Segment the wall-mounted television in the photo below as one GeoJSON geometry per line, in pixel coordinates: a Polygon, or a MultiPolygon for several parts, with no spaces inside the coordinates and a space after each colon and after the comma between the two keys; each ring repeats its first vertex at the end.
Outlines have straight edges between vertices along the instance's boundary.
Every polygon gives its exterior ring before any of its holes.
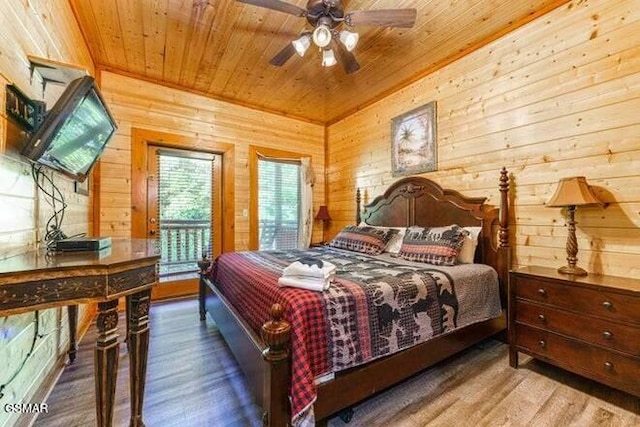
{"type": "Polygon", "coordinates": [[[42,124],[35,130],[27,141],[21,153],[33,161],[44,165],[61,172],[80,182],[84,181],[117,128],[116,124],[91,76],[85,76],[70,82],[52,109],[47,112],[42,124]]]}

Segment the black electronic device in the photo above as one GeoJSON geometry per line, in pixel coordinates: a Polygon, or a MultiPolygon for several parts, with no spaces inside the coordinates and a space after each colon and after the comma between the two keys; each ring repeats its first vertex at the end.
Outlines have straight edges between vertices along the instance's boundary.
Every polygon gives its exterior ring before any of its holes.
{"type": "Polygon", "coordinates": [[[56,247],[56,251],[63,252],[92,251],[99,251],[111,246],[112,241],[111,237],[81,237],[77,238],[70,238],[59,240],[55,243],[56,247]]]}
{"type": "Polygon", "coordinates": [[[22,150],[22,154],[35,162],[42,164],[59,171],[80,182],[84,181],[117,128],[115,121],[111,115],[92,77],[84,76],[73,81],[69,84],[52,109],[48,111],[43,121],[32,134],[22,150]]]}

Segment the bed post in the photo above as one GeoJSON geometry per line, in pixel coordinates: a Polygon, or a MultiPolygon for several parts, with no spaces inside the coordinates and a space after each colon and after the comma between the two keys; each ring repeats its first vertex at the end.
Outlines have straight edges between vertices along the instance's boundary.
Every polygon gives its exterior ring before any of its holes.
{"type": "Polygon", "coordinates": [[[509,285],[509,270],[511,266],[511,262],[509,242],[509,181],[508,172],[504,166],[500,172],[499,186],[500,196],[500,204],[498,222],[499,222],[498,245],[498,256],[496,268],[502,281],[501,292],[501,300],[504,308],[508,306],[507,293],[507,289],[509,285]]]}
{"type": "Polygon", "coordinates": [[[290,374],[291,364],[289,347],[291,326],[287,321],[283,319],[284,309],[280,304],[276,303],[271,307],[270,312],[271,319],[262,326],[261,335],[266,347],[262,354],[264,359],[268,364],[266,371],[263,410],[263,425],[274,427],[288,426],[291,420],[289,399],[288,395],[290,383],[290,374]]]}
{"type": "Polygon", "coordinates": [[[499,247],[504,248],[509,248],[509,226],[508,222],[509,212],[508,200],[509,182],[508,173],[505,167],[503,167],[500,173],[500,182],[499,186],[500,192],[500,200],[499,223],[500,230],[499,231],[499,247]]]}
{"type": "Polygon", "coordinates": [[[197,263],[199,268],[199,308],[200,320],[203,321],[206,319],[205,298],[205,293],[206,285],[204,279],[204,277],[208,270],[211,265],[211,262],[208,258],[206,253],[202,253],[202,259],[197,263]]]}
{"type": "Polygon", "coordinates": [[[359,225],[361,221],[361,195],[360,188],[357,188],[356,193],[356,224],[354,225],[359,225]]]}

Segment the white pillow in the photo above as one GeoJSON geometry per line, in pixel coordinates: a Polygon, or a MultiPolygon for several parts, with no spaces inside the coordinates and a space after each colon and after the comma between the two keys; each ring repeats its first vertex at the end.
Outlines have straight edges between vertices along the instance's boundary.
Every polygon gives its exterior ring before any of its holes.
{"type": "Polygon", "coordinates": [[[469,235],[465,237],[462,247],[460,251],[457,259],[458,263],[465,264],[470,264],[474,263],[475,252],[478,242],[478,237],[483,227],[462,227],[469,232],[469,235]]]}
{"type": "Polygon", "coordinates": [[[366,226],[385,230],[394,229],[398,231],[389,241],[386,245],[383,251],[394,254],[399,254],[401,249],[406,229],[405,227],[391,227],[375,226],[367,224],[363,221],[358,225],[362,227],[366,226]]]}

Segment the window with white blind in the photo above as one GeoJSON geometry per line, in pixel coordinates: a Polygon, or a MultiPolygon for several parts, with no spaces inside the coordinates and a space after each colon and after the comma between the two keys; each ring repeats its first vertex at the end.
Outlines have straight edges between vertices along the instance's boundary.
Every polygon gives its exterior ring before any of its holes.
{"type": "Polygon", "coordinates": [[[258,222],[259,250],[280,249],[295,249],[298,245],[298,238],[300,218],[300,163],[296,161],[273,159],[259,157],[258,162],[258,222]]]}
{"type": "Polygon", "coordinates": [[[157,149],[157,174],[158,196],[157,200],[158,242],[161,256],[159,274],[164,277],[197,271],[197,262],[203,253],[211,254],[212,240],[211,231],[213,207],[212,209],[214,169],[216,156],[205,153],[157,149]]]}

